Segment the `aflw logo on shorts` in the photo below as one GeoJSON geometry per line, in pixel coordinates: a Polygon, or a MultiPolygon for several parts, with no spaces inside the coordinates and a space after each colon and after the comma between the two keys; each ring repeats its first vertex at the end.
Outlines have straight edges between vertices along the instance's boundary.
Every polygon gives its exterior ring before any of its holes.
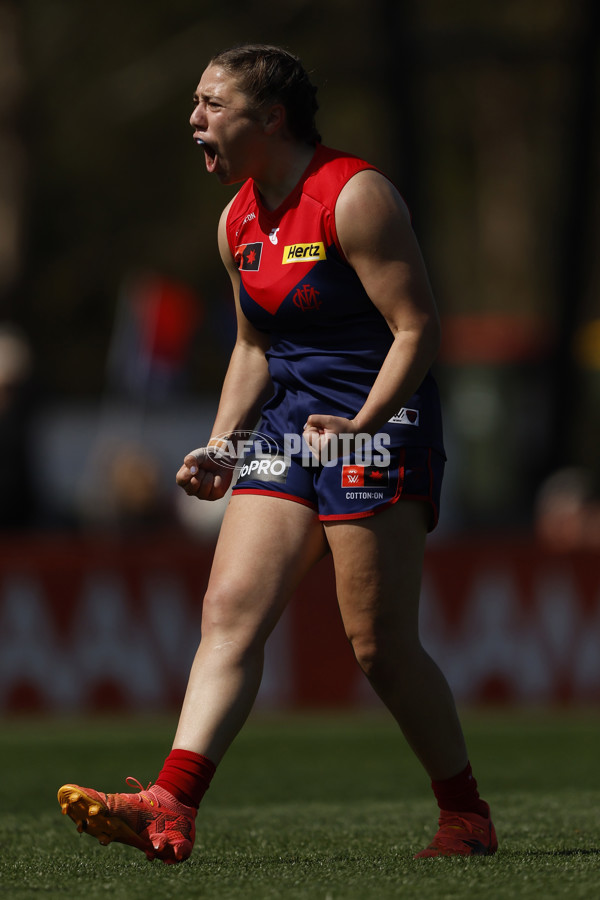
{"type": "Polygon", "coordinates": [[[350,487],[387,487],[389,483],[389,475],[388,470],[373,466],[346,465],[342,467],[342,476],[341,487],[345,488],[350,487]]]}
{"type": "Polygon", "coordinates": [[[323,242],[315,242],[313,243],[306,243],[290,245],[285,245],[283,253],[282,264],[286,264],[300,262],[312,262],[326,259],[326,254],[325,247],[323,242]]]}

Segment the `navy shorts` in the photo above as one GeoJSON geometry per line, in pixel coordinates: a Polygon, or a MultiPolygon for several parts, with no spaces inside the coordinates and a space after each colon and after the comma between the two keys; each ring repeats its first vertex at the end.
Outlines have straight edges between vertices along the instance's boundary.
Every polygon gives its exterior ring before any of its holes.
{"type": "Polygon", "coordinates": [[[273,444],[263,452],[248,454],[240,466],[237,480],[233,488],[233,493],[268,495],[297,502],[314,509],[322,521],[336,521],[357,519],[372,516],[402,499],[423,501],[430,506],[429,531],[433,530],[438,522],[441,490],[445,459],[442,454],[431,448],[409,446],[389,447],[385,465],[376,453],[365,462],[364,454],[346,456],[326,465],[314,465],[308,455],[286,455],[278,442],[278,449],[274,450],[273,444]]]}

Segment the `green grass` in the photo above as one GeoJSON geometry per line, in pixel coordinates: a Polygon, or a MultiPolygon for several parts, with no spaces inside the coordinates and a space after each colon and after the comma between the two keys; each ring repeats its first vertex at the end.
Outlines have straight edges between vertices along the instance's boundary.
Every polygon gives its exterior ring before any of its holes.
{"type": "Polygon", "coordinates": [[[437,813],[425,777],[390,721],[377,715],[255,717],[249,722],[219,770],[199,815],[196,847],[190,860],[174,868],[147,862],[140,852],[118,844],[103,848],[87,836],[79,837],[71,820],[62,817],[54,795],[59,785],[69,780],[106,790],[125,790],[124,777],[130,773],[146,783],[153,779],[168,751],[174,723],[163,720],[10,720],[0,723],[0,896],[8,898],[112,898],[120,900],[209,898],[351,900],[381,900],[392,897],[430,899],[472,896],[492,898],[598,897],[600,874],[600,722],[590,714],[467,714],[464,719],[473,764],[483,793],[492,804],[501,847],[494,858],[412,860],[412,854],[431,840],[437,813]]]}

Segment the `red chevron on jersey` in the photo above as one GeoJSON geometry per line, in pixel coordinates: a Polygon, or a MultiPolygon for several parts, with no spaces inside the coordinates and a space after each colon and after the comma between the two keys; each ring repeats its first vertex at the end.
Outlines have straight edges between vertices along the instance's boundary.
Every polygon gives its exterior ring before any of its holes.
{"type": "MultiPolygon", "coordinates": [[[[328,299],[338,306],[340,289],[336,273],[343,256],[337,240],[334,215],[335,202],[341,190],[350,178],[359,171],[373,167],[365,161],[318,145],[312,160],[296,187],[280,207],[273,211],[265,208],[254,182],[250,180],[243,185],[233,202],[227,220],[227,233],[229,244],[239,269],[242,281],[241,302],[244,313],[262,329],[280,328],[283,323],[293,325],[294,317],[308,310],[322,310],[328,299]],[[268,321],[271,316],[282,319],[282,323],[268,321]],[[324,281],[329,283],[329,291],[323,292],[324,281]],[[251,257],[253,250],[258,257],[251,257]]],[[[354,285],[364,303],[361,285],[354,285]]],[[[300,327],[307,327],[304,320],[300,327]]]]}

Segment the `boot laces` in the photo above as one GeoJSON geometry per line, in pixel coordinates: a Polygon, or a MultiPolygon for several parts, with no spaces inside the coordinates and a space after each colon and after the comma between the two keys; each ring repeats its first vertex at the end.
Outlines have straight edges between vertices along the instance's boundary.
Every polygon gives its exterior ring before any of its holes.
{"type": "Polygon", "coordinates": [[[144,802],[148,804],[152,807],[156,807],[158,804],[155,797],[149,792],[152,782],[149,782],[147,788],[144,788],[141,782],[133,776],[127,776],[125,780],[128,785],[139,788],[139,792],[136,796],[140,802],[144,802]]]}
{"type": "Polygon", "coordinates": [[[440,828],[450,828],[458,830],[465,830],[469,833],[473,835],[476,831],[481,832],[482,828],[469,817],[465,817],[459,813],[450,813],[444,815],[444,817],[440,819],[440,828]]]}

